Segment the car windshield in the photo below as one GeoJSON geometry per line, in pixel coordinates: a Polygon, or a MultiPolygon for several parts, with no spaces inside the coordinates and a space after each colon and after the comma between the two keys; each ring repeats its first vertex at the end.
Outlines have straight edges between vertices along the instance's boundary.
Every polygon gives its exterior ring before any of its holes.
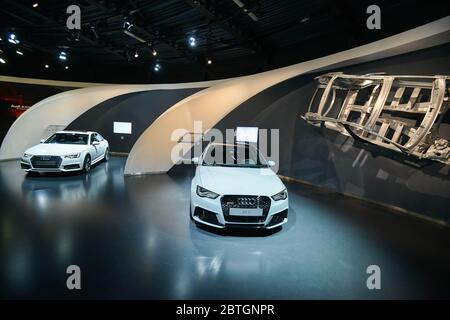
{"type": "Polygon", "coordinates": [[[86,134],[70,133],[55,133],[44,142],[44,143],[55,144],[68,144],[87,145],[88,143],[88,135],[86,134]]]}
{"type": "Polygon", "coordinates": [[[257,168],[263,168],[268,167],[266,160],[261,156],[257,148],[249,145],[222,145],[210,145],[206,150],[203,156],[203,160],[202,165],[207,166],[219,166],[234,167],[257,168]]]}

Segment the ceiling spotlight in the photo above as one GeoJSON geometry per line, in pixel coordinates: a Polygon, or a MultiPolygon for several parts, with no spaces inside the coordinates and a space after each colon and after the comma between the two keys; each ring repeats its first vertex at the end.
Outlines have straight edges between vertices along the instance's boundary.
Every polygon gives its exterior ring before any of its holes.
{"type": "Polygon", "coordinates": [[[208,59],[207,62],[208,65],[211,65],[213,61],[211,60],[213,59],[208,59]]]}
{"type": "Polygon", "coordinates": [[[34,8],[36,8],[40,5],[38,3],[34,3],[32,6],[34,8]]]}
{"type": "Polygon", "coordinates": [[[8,42],[9,42],[16,45],[20,43],[20,42],[17,38],[15,34],[11,33],[13,34],[10,34],[8,38],[8,42]]]}
{"type": "Polygon", "coordinates": [[[155,72],[159,72],[161,68],[161,65],[158,63],[157,62],[154,66],[154,68],[153,68],[155,72]]]}
{"type": "Polygon", "coordinates": [[[50,67],[48,66],[50,65],[46,64],[43,66],[47,69],[50,67]]]}
{"type": "Polygon", "coordinates": [[[195,47],[197,43],[197,41],[195,37],[194,36],[190,36],[188,39],[188,42],[191,47],[195,47]]]}
{"type": "Polygon", "coordinates": [[[69,66],[65,66],[65,69],[68,70],[69,68],[69,66]]]}
{"type": "Polygon", "coordinates": [[[67,54],[63,51],[62,50],[59,54],[58,58],[61,60],[65,60],[63,61],[67,60],[67,54]]]}
{"type": "Polygon", "coordinates": [[[138,52],[136,49],[134,56],[134,58],[138,58],[139,56],[138,52]]]}
{"type": "Polygon", "coordinates": [[[133,27],[133,23],[131,22],[129,17],[125,17],[124,19],[123,28],[126,30],[128,30],[132,28],[133,27]]]}
{"type": "Polygon", "coordinates": [[[157,56],[157,51],[155,50],[153,50],[152,53],[153,56],[157,56]]]}
{"type": "Polygon", "coordinates": [[[0,58],[0,63],[5,64],[6,64],[6,60],[4,58],[0,58]]]}
{"type": "Polygon", "coordinates": [[[16,52],[18,55],[23,55],[23,52],[19,49],[17,49],[16,52]]]}

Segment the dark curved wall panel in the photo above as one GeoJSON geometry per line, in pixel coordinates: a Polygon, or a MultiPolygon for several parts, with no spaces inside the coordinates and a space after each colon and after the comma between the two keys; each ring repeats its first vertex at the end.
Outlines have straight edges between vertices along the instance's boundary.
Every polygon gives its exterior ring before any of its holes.
{"type": "Polygon", "coordinates": [[[134,144],[142,133],[146,129],[164,112],[169,108],[178,102],[203,89],[196,88],[192,89],[156,90],[149,91],[136,92],[118,96],[103,102],[92,108],[70,123],[66,130],[89,130],[98,132],[109,141],[111,151],[127,153],[131,150],[134,144]],[[113,122],[132,122],[132,134],[118,134],[113,132],[113,122]]]}
{"type": "MultiPolygon", "coordinates": [[[[448,222],[450,217],[450,167],[436,162],[429,162],[418,168],[407,163],[408,159],[393,152],[387,152],[380,148],[363,145],[349,137],[342,136],[330,130],[317,128],[308,124],[300,118],[308,108],[309,102],[316,87],[314,74],[297,77],[274,86],[248,100],[222,120],[216,127],[222,130],[239,126],[257,126],[261,128],[280,130],[280,164],[279,174],[306,181],[338,191],[382,203],[403,208],[430,217],[448,222]]],[[[450,74],[450,44],[408,54],[336,70],[351,74],[363,74],[371,72],[385,72],[393,74],[433,75],[438,74],[450,74]]]]}

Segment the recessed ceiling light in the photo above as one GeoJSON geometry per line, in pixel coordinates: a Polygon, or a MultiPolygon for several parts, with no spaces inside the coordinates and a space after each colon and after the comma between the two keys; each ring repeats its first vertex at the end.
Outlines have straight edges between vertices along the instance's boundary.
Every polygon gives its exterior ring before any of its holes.
{"type": "Polygon", "coordinates": [[[65,69],[68,70],[69,68],[69,66],[65,66],[65,69]]]}
{"type": "Polygon", "coordinates": [[[0,63],[5,64],[6,64],[6,60],[4,58],[0,58],[0,63]]]}
{"type": "Polygon", "coordinates": [[[136,51],[134,55],[135,58],[138,58],[139,56],[138,52],[136,51]]]}
{"type": "Polygon", "coordinates": [[[19,44],[20,42],[17,38],[15,34],[13,33],[11,34],[10,34],[8,38],[8,42],[9,42],[13,44],[19,44]]]}
{"type": "Polygon", "coordinates": [[[210,59],[208,59],[207,62],[208,65],[211,65],[212,64],[212,60],[210,59]]]}
{"type": "Polygon", "coordinates": [[[67,56],[66,52],[62,51],[58,54],[60,55],[57,57],[61,60],[67,60],[67,56]]]}
{"type": "Polygon", "coordinates": [[[18,55],[23,55],[23,52],[19,49],[17,49],[16,52],[18,55]]]}
{"type": "Polygon", "coordinates": [[[188,38],[188,42],[191,47],[195,47],[197,43],[196,41],[198,40],[193,36],[191,36],[188,38]]]}
{"type": "Polygon", "coordinates": [[[50,65],[46,64],[43,66],[47,69],[50,67],[48,66],[50,65]]]}
{"type": "Polygon", "coordinates": [[[152,54],[153,56],[157,56],[157,51],[155,50],[153,50],[152,54]]]}
{"type": "Polygon", "coordinates": [[[32,8],[35,8],[39,6],[39,4],[38,3],[34,3],[32,6],[34,7],[32,8]]]}

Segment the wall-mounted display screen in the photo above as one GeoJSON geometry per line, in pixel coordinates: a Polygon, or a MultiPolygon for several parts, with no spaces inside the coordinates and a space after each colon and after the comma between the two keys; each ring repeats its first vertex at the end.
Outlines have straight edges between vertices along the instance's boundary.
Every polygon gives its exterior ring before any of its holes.
{"type": "Polygon", "coordinates": [[[131,134],[132,132],[132,123],[130,122],[114,122],[113,125],[113,131],[114,133],[125,134],[131,134]]]}
{"type": "Polygon", "coordinates": [[[258,127],[237,127],[236,132],[236,141],[240,142],[244,142],[257,143],[258,139],[258,127]]]}

